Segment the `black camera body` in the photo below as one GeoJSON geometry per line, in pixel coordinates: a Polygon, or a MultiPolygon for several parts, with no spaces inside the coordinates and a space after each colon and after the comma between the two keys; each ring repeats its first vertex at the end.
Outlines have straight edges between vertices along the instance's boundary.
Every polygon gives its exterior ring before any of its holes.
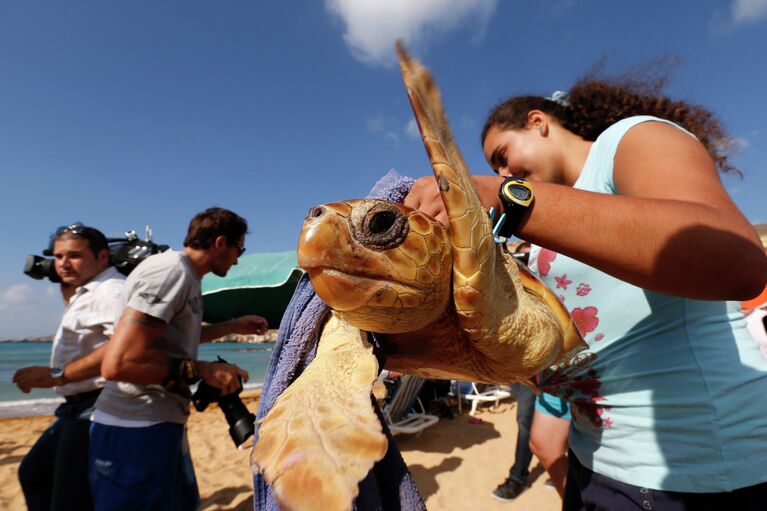
{"type": "MultiPolygon", "coordinates": [[[[169,245],[159,245],[151,241],[151,230],[147,228],[146,240],[140,240],[134,231],[127,231],[123,238],[107,238],[110,260],[117,270],[127,276],[142,261],[151,255],[162,252],[168,249],[169,245]]],[[[54,260],[45,256],[53,256],[53,248],[57,235],[52,235],[48,247],[43,252],[43,256],[38,255],[31,255],[27,256],[23,270],[25,274],[35,279],[40,280],[47,278],[53,283],[62,282],[55,269],[54,260]]]]}
{"type": "MultiPolygon", "coordinates": [[[[196,411],[203,412],[211,402],[217,402],[223,412],[230,427],[228,431],[237,448],[241,447],[255,432],[255,415],[250,412],[239,397],[242,387],[236,392],[221,396],[221,390],[201,381],[192,397],[192,401],[196,411]]],[[[218,357],[218,362],[227,363],[222,358],[218,357]]]]}

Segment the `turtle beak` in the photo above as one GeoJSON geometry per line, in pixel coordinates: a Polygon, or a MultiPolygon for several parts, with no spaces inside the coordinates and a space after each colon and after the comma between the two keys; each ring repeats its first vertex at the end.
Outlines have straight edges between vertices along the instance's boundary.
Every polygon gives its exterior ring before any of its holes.
{"type": "Polygon", "coordinates": [[[347,203],[339,202],[314,207],[310,209],[304,221],[298,244],[298,265],[308,271],[314,268],[327,266],[331,262],[341,260],[343,250],[351,244],[346,226],[352,209],[347,203]]]}

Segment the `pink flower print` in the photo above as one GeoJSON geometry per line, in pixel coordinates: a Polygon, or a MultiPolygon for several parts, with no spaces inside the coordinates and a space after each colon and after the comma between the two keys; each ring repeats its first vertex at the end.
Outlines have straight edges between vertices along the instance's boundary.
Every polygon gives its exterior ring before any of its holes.
{"type": "Polygon", "coordinates": [[[558,298],[561,303],[564,303],[565,299],[565,296],[563,295],[558,295],[558,298]]]}
{"type": "Polygon", "coordinates": [[[581,283],[577,286],[576,293],[579,296],[585,296],[591,291],[591,287],[586,283],[581,283]]]}
{"type": "Polygon", "coordinates": [[[600,341],[604,338],[604,334],[600,333],[596,335],[595,334],[594,340],[598,342],[599,341],[600,341]]]}
{"type": "Polygon", "coordinates": [[[557,253],[547,249],[541,249],[539,253],[537,262],[538,270],[539,275],[543,276],[547,276],[551,268],[551,262],[553,262],[557,255],[557,253]]]}
{"type": "Polygon", "coordinates": [[[588,333],[594,331],[599,323],[599,318],[597,317],[598,309],[592,306],[590,306],[583,308],[575,308],[570,313],[573,320],[576,324],[582,336],[584,336],[588,333]]]}
{"type": "Polygon", "coordinates": [[[567,286],[572,283],[572,281],[567,279],[567,275],[563,273],[563,275],[559,277],[555,277],[555,281],[557,282],[556,289],[560,288],[560,287],[566,290],[567,290],[567,286]]]}
{"type": "MultiPolygon", "coordinates": [[[[600,394],[601,380],[597,371],[593,368],[589,368],[584,374],[578,374],[561,386],[563,392],[557,393],[570,403],[573,420],[589,422],[594,428],[604,428],[611,427],[614,422],[608,415],[612,407],[607,404],[607,399],[600,394]]],[[[589,308],[597,311],[594,307],[589,308]]],[[[582,308],[577,310],[583,312],[582,308]]]]}

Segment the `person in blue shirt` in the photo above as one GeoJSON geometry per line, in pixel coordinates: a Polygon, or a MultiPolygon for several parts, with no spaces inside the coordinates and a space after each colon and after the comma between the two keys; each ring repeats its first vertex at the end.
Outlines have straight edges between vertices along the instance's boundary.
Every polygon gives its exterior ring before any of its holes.
{"type": "MultiPolygon", "coordinates": [[[[720,122],[706,109],[660,95],[654,84],[628,77],[585,77],[564,94],[511,97],[492,110],[481,135],[483,153],[497,176],[475,176],[474,183],[483,206],[505,211],[514,225],[513,234],[534,244],[535,270],[564,303],[596,358],[589,367],[564,378],[556,395],[569,403],[572,415],[564,509],[763,509],[767,496],[767,364],[758,351],[736,301],[757,296],[767,283],[767,258],[755,231],[724,190],[717,171],[737,173],[727,156],[728,138],[720,122]],[[511,178],[533,190],[534,198],[528,207],[500,200],[499,189],[511,178]]],[[[434,177],[419,178],[404,203],[446,222],[447,218],[434,177]]]]}

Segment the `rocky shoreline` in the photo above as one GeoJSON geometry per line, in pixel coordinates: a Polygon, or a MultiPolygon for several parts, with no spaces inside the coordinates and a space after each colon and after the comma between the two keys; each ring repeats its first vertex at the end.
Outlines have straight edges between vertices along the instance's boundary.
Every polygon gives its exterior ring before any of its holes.
{"type": "Polygon", "coordinates": [[[45,336],[41,337],[34,337],[18,339],[4,338],[6,339],[0,339],[0,343],[5,342],[52,342],[53,336],[45,336]]]}
{"type": "Polygon", "coordinates": [[[256,335],[257,334],[252,335],[230,334],[213,340],[214,343],[223,342],[253,343],[272,343],[276,341],[279,330],[277,329],[269,329],[266,334],[256,335]]]}

